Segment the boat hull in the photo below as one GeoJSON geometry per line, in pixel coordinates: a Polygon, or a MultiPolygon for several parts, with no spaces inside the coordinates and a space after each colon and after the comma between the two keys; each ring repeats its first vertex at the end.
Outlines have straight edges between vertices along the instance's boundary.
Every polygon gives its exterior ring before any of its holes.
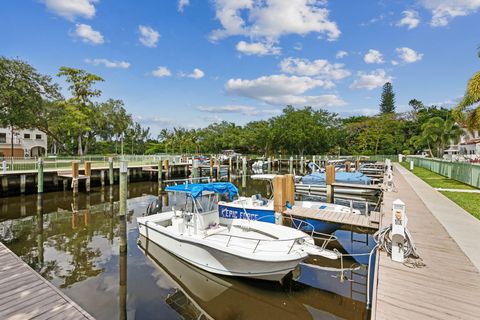
{"type": "Polygon", "coordinates": [[[280,281],[287,274],[295,268],[306,256],[299,254],[293,255],[287,260],[281,261],[277,260],[263,261],[242,256],[232,254],[224,250],[217,249],[204,243],[194,242],[187,239],[183,239],[173,234],[162,232],[162,228],[151,226],[147,223],[139,223],[139,232],[148,239],[183,260],[199,268],[212,273],[230,276],[243,277],[274,281],[280,281]]]}

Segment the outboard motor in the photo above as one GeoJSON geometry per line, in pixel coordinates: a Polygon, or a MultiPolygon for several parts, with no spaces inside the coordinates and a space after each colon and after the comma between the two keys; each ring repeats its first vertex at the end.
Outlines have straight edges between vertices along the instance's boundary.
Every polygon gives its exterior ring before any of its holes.
{"type": "Polygon", "coordinates": [[[155,214],[162,212],[162,206],[163,208],[162,199],[160,198],[158,198],[151,202],[147,208],[146,214],[147,216],[155,214]]]}

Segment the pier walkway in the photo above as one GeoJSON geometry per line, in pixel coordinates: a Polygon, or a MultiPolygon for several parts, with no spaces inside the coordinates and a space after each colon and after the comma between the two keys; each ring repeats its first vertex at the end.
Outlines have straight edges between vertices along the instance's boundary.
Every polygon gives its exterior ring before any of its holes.
{"type": "Polygon", "coordinates": [[[398,192],[385,193],[382,225],[390,225],[392,202],[397,198],[406,203],[409,229],[425,266],[414,268],[395,262],[383,251],[379,256],[377,285],[375,289],[372,313],[372,319],[478,319],[480,312],[480,275],[479,270],[480,246],[478,242],[480,231],[480,222],[420,179],[396,163],[393,178],[398,192]]]}
{"type": "Polygon", "coordinates": [[[0,242],[0,319],[95,319],[54,286],[37,273],[0,242]]]}

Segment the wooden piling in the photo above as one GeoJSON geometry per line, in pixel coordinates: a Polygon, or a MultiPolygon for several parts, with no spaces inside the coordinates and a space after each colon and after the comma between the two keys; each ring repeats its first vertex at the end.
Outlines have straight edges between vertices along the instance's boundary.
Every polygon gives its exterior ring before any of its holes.
{"type": "Polygon", "coordinates": [[[168,179],[169,179],[170,174],[170,170],[169,161],[170,160],[167,159],[163,160],[163,166],[166,172],[165,174],[165,178],[168,179]]]}
{"type": "Polygon", "coordinates": [[[214,160],[212,155],[209,160],[210,178],[211,177],[213,177],[213,174],[214,160]]]}
{"type": "Polygon", "coordinates": [[[345,164],[345,170],[346,172],[350,172],[351,169],[351,165],[350,161],[346,161],[345,164]]]}
{"type": "Polygon", "coordinates": [[[42,158],[39,158],[38,161],[38,169],[37,188],[37,193],[41,194],[42,193],[44,192],[44,173],[43,171],[44,167],[44,163],[42,158]]]}
{"type": "Polygon", "coordinates": [[[300,161],[300,173],[302,173],[303,175],[304,171],[304,158],[305,157],[301,156],[300,161]]]}
{"type": "Polygon", "coordinates": [[[331,165],[327,165],[329,166],[326,166],[326,202],[329,203],[333,203],[334,201],[334,188],[333,184],[335,181],[335,166],[331,165]]]}
{"type": "Polygon", "coordinates": [[[113,185],[114,183],[114,179],[113,162],[113,158],[111,157],[109,157],[109,185],[113,185]]]}
{"type": "Polygon", "coordinates": [[[269,172],[271,172],[271,162],[272,160],[270,156],[267,160],[267,172],[271,173],[269,172]]]}
{"type": "Polygon", "coordinates": [[[86,161],[84,164],[84,170],[85,176],[87,176],[85,185],[86,187],[86,192],[89,193],[90,191],[90,186],[91,178],[90,180],[91,174],[91,163],[90,161],[86,161]]]}
{"type": "Polygon", "coordinates": [[[289,159],[289,173],[292,174],[293,174],[293,159],[292,155],[289,159]]]}
{"type": "Polygon", "coordinates": [[[100,173],[101,186],[104,187],[105,185],[105,171],[103,170],[101,170],[100,173]]]}
{"type": "Polygon", "coordinates": [[[285,176],[281,175],[278,175],[274,177],[273,182],[274,204],[274,211],[278,213],[282,213],[285,209],[286,199],[286,180],[285,176]]]}
{"type": "Polygon", "coordinates": [[[287,174],[285,175],[285,179],[286,199],[286,203],[287,201],[292,205],[296,204],[295,203],[295,179],[293,174],[287,174]]]}
{"type": "Polygon", "coordinates": [[[221,176],[221,161],[219,160],[217,160],[217,169],[216,173],[217,181],[220,180],[221,176]]]}
{"type": "Polygon", "coordinates": [[[78,193],[78,186],[79,168],[79,162],[75,160],[76,161],[72,161],[72,187],[74,195],[78,193]]]}
{"type": "Polygon", "coordinates": [[[198,166],[198,160],[194,159],[192,159],[192,176],[193,178],[197,178],[199,177],[198,166]]]}
{"type": "Polygon", "coordinates": [[[360,167],[360,161],[361,160],[357,159],[355,161],[355,171],[359,171],[360,167]]]}
{"type": "Polygon", "coordinates": [[[158,190],[158,195],[160,195],[162,193],[163,189],[163,183],[162,179],[163,171],[163,165],[161,159],[158,164],[157,172],[158,190]]]}
{"type": "Polygon", "coordinates": [[[243,157],[242,160],[242,174],[246,176],[247,172],[247,161],[246,157],[243,157]]]}
{"type": "Polygon", "coordinates": [[[120,194],[119,209],[119,215],[121,216],[125,216],[127,212],[127,205],[128,179],[127,174],[128,176],[128,166],[127,161],[121,159],[120,164],[120,185],[119,189],[120,194]]]}

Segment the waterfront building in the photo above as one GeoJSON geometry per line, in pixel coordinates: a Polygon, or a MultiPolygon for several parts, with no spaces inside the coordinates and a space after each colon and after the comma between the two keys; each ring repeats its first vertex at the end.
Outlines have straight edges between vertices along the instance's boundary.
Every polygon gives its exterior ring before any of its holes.
{"type": "Polygon", "coordinates": [[[47,135],[39,130],[35,129],[24,129],[20,130],[14,129],[12,133],[12,130],[11,127],[0,128],[0,157],[34,157],[44,155],[47,149],[47,135]],[[13,155],[12,152],[11,145],[12,139],[12,135],[13,133],[13,155]]]}

